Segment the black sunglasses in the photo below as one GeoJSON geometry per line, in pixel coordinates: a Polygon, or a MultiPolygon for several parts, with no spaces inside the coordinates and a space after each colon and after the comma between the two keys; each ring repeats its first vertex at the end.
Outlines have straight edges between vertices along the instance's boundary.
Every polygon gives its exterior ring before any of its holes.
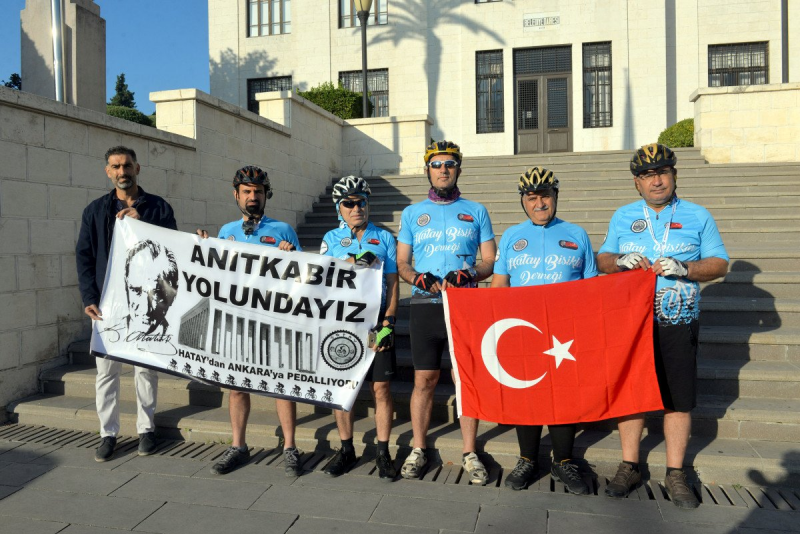
{"type": "Polygon", "coordinates": [[[363,209],[367,206],[367,199],[362,199],[360,200],[343,200],[340,202],[341,206],[349,209],[353,209],[357,206],[363,209]]]}
{"type": "Polygon", "coordinates": [[[433,161],[429,163],[429,167],[436,169],[442,168],[443,164],[446,168],[451,169],[459,166],[458,162],[454,160],[448,160],[444,161],[433,161]]]}

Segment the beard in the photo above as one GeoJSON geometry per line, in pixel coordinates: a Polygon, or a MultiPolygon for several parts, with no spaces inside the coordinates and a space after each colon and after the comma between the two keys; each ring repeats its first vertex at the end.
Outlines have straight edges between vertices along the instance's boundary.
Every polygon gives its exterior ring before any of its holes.
{"type": "Polygon", "coordinates": [[[122,190],[126,190],[134,186],[135,184],[134,180],[130,177],[125,176],[127,177],[123,177],[127,180],[125,181],[117,180],[116,185],[117,188],[122,190]]]}
{"type": "Polygon", "coordinates": [[[264,206],[258,203],[248,204],[245,206],[245,210],[248,215],[256,217],[260,217],[264,212],[264,206]]]}

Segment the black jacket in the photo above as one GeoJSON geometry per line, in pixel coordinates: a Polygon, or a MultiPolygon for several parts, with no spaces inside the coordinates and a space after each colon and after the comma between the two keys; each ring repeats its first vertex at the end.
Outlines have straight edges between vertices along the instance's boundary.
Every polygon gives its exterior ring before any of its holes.
{"type": "MultiPolygon", "coordinates": [[[[112,189],[110,193],[103,196],[90,203],[83,212],[81,227],[76,247],[76,260],[80,291],[84,305],[99,304],[104,281],[116,215],[116,190],[112,189]]],[[[170,229],[178,230],[172,207],[165,199],[153,194],[146,194],[139,186],[140,198],[136,207],[142,221],[170,229]]]]}

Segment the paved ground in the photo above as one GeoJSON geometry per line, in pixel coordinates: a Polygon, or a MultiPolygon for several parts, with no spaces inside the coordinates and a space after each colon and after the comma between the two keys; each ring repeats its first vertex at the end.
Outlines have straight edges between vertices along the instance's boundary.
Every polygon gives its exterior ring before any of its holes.
{"type": "Polygon", "coordinates": [[[362,462],[341,478],[331,479],[320,472],[328,455],[317,453],[303,456],[308,473],[297,479],[285,477],[277,451],[257,449],[250,464],[226,476],[214,476],[208,468],[224,449],[222,445],[164,442],[155,456],[137,457],[135,440],[121,440],[117,455],[107,464],[93,461],[97,437],[90,434],[43,429],[16,432],[0,429],[0,480],[0,534],[112,534],[124,531],[179,534],[262,533],[460,533],[625,533],[709,533],[800,532],[800,492],[712,486],[700,490],[704,503],[695,511],[678,510],[653,482],[622,501],[602,496],[603,476],[594,481],[599,495],[580,497],[564,494],[562,487],[543,477],[530,489],[516,493],[503,487],[495,469],[488,487],[472,487],[462,482],[458,466],[438,465],[422,481],[381,481],[373,472],[372,462],[362,462]]]}

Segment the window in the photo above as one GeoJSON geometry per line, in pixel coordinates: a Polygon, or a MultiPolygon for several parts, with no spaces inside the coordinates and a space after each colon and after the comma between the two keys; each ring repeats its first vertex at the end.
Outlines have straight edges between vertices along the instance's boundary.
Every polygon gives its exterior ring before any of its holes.
{"type": "MultiPolygon", "coordinates": [[[[369,99],[373,106],[371,117],[385,117],[389,116],[389,98],[388,69],[371,69],[367,71],[367,85],[369,93],[369,99]]],[[[354,71],[340,72],[339,76],[339,80],[342,85],[349,90],[362,93],[362,71],[354,71]]]]}
{"type": "Polygon", "coordinates": [[[476,52],[476,103],[477,133],[483,133],[504,132],[504,124],[503,75],[503,53],[501,49],[494,51],[484,51],[476,52]]]}
{"type": "Polygon", "coordinates": [[[248,0],[249,11],[248,16],[249,26],[248,37],[275,35],[291,33],[291,0],[248,0]]]}
{"type": "Polygon", "coordinates": [[[583,128],[612,127],[612,101],[611,42],[602,42],[600,43],[583,43],[583,128]]]}
{"type": "Polygon", "coordinates": [[[291,90],[292,88],[292,76],[277,77],[253,79],[247,79],[248,98],[247,109],[255,113],[259,113],[259,104],[255,97],[256,94],[265,92],[291,90]]]}
{"type": "Polygon", "coordinates": [[[762,42],[748,43],[715,45],[709,45],[708,50],[709,77],[708,86],[713,87],[768,84],[768,42],[762,42]]]}
{"type": "MultiPolygon", "coordinates": [[[[360,20],[358,19],[354,0],[339,0],[339,6],[340,20],[339,27],[343,28],[360,27],[360,20]]],[[[374,0],[370,12],[368,20],[368,25],[384,25],[388,23],[388,0],[374,0]]]]}

